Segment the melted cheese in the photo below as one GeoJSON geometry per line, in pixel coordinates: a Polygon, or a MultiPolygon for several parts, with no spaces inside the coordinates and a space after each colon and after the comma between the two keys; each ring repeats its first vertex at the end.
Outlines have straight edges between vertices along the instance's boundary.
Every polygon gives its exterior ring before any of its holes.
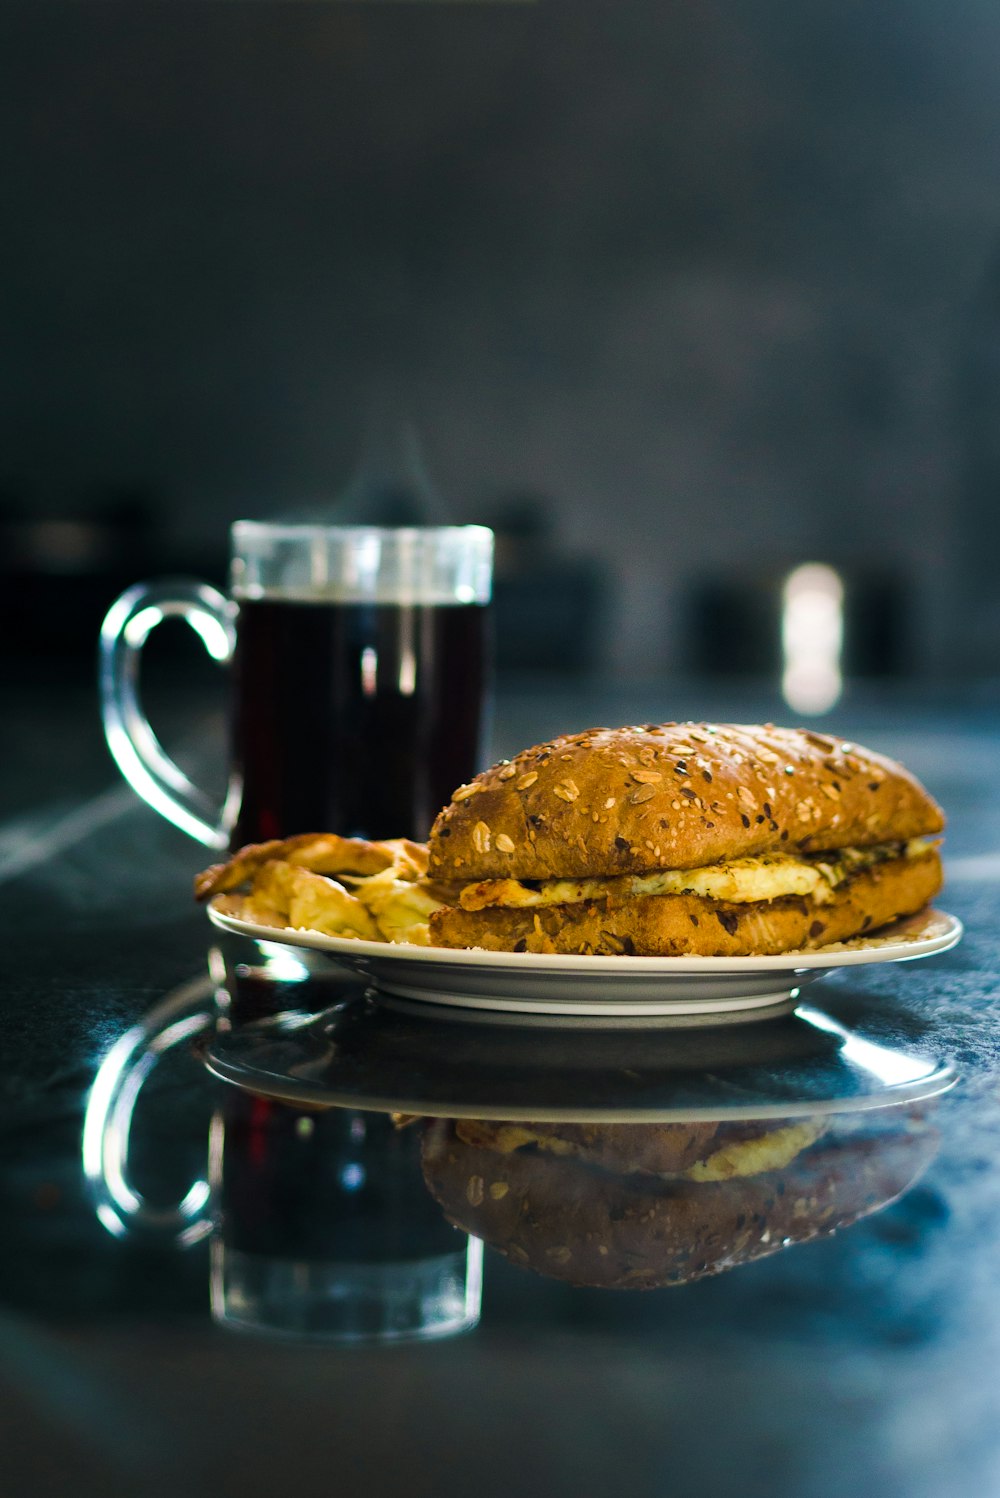
{"type": "Polygon", "coordinates": [[[820,904],[829,899],[837,887],[853,874],[889,859],[925,856],[935,845],[934,839],[918,838],[905,843],[882,844],[863,849],[849,848],[803,858],[788,854],[767,854],[688,870],[660,870],[642,874],[575,880],[554,879],[525,883],[512,879],[485,881],[463,887],[459,902],[465,910],[479,910],[490,906],[525,907],[576,903],[593,899],[607,900],[612,906],[641,896],[689,894],[735,903],[763,902],[790,895],[805,896],[820,904]]]}
{"type": "MultiPolygon", "coordinates": [[[[657,1173],[657,1178],[665,1181],[682,1179],[708,1183],[748,1177],[784,1168],[823,1133],[824,1126],[820,1121],[806,1120],[801,1123],[766,1132],[751,1138],[731,1141],[683,1171],[657,1173]]],[[[563,1156],[580,1153],[573,1144],[554,1135],[540,1134],[529,1126],[512,1123],[480,1127],[478,1120],[459,1120],[456,1127],[459,1136],[467,1143],[501,1154],[511,1154],[531,1145],[545,1153],[563,1156]]]]}
{"type": "Polygon", "coordinates": [[[686,1178],[699,1182],[713,1182],[758,1175],[768,1171],[783,1169],[803,1150],[813,1143],[823,1131],[821,1124],[808,1121],[801,1124],[782,1128],[755,1138],[730,1143],[684,1172],[686,1178]]]}
{"type": "Polygon", "coordinates": [[[572,1144],[553,1135],[539,1134],[528,1126],[513,1123],[480,1125],[480,1121],[462,1119],[457,1122],[456,1131],[464,1142],[502,1154],[510,1154],[531,1144],[546,1152],[561,1155],[567,1155],[575,1152],[572,1144]]]}

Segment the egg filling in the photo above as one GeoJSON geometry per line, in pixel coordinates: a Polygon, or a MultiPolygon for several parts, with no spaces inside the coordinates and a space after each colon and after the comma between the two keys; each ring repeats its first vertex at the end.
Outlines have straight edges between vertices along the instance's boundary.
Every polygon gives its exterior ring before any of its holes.
{"type": "Polygon", "coordinates": [[[644,896],[689,894],[732,903],[768,902],[789,895],[805,896],[819,905],[829,900],[847,879],[877,864],[903,858],[914,859],[929,855],[936,846],[936,838],[920,837],[904,842],[885,843],[863,848],[846,848],[814,855],[766,854],[692,869],[651,871],[647,873],[575,880],[559,879],[523,881],[512,879],[491,880],[465,885],[458,897],[462,908],[473,912],[495,906],[514,908],[569,904],[595,899],[606,900],[611,907],[644,896]]]}

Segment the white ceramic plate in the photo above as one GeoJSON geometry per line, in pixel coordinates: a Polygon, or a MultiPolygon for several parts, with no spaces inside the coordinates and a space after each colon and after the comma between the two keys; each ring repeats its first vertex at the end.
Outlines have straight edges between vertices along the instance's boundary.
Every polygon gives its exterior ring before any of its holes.
{"type": "Polygon", "coordinates": [[[845,966],[911,960],[948,950],[960,940],[963,929],[957,918],[932,909],[883,929],[877,935],[808,951],[764,957],[696,957],[585,956],[456,950],[340,938],[306,930],[276,929],[236,918],[209,904],[209,917],[218,928],[256,940],[309,949],[367,976],[382,991],[408,998],[469,1008],[570,1015],[713,1017],[755,1010],[774,1011],[792,1006],[803,986],[828,971],[845,966]]]}

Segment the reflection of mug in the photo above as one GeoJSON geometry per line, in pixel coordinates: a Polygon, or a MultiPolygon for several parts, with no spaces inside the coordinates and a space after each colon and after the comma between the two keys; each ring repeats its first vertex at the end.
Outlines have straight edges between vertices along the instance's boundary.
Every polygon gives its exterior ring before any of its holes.
{"type": "Polygon", "coordinates": [[[334,1109],[308,1112],[223,1085],[209,1130],[208,1178],[196,1181],[176,1208],[152,1208],[135,1188],[128,1165],[133,1115],[143,1082],[161,1055],[212,1026],[211,983],[205,980],[177,990],[117,1042],[102,1064],[89,1095],[83,1143],[83,1166],[98,1218],[115,1237],[145,1232],[187,1247],[209,1236],[211,1310],[216,1321],[244,1329],[319,1340],[390,1341],[444,1336],[473,1327],[480,1317],[482,1245],[446,1223],[421,1182],[419,1129],[395,1129],[387,1115],[334,1109]]]}
{"type": "Polygon", "coordinates": [[[114,603],[101,629],[102,705],[107,740],[120,769],[140,795],[183,830],[215,849],[317,830],[372,837],[426,836],[434,816],[456,787],[480,769],[490,671],[487,608],[491,592],[493,534],[481,526],[390,529],[240,522],[232,529],[231,600],[204,584],[182,581],[132,587],[114,603]],[[230,789],[221,814],[164,753],[142,713],[137,692],[139,653],[151,629],[168,616],[181,616],[197,631],[214,659],[233,663],[230,789]]]}
{"type": "Polygon", "coordinates": [[[214,1319],[241,1327],[337,1340],[387,1340],[445,1335],[474,1325],[479,1313],[482,1244],[448,1225],[422,1186],[419,1129],[395,1129],[388,1115],[335,1109],[313,1114],[227,1087],[210,1126],[209,1179],[218,1217],[211,1245],[211,1302],[214,1319]]]}

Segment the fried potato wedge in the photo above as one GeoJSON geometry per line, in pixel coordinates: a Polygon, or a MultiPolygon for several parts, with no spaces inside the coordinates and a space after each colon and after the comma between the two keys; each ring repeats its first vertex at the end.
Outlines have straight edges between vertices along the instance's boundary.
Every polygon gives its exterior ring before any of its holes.
{"type": "Polygon", "coordinates": [[[226,863],[214,865],[198,874],[195,880],[195,895],[198,900],[206,900],[214,895],[234,890],[251,879],[264,864],[277,861],[324,875],[351,874],[370,876],[392,868],[397,879],[410,882],[426,876],[428,855],[426,846],[404,838],[381,841],[369,841],[323,833],[298,835],[287,839],[247,845],[236,852],[226,863]]]}
{"type": "Polygon", "coordinates": [[[283,861],[272,860],[262,865],[256,875],[250,897],[251,904],[257,902],[286,916],[284,924],[295,929],[307,929],[330,935],[352,935],[377,942],[382,938],[373,918],[362,902],[335,879],[283,861]]]}
{"type": "Polygon", "coordinates": [[[323,834],[310,834],[244,847],[225,864],[214,866],[196,877],[196,898],[212,900],[213,907],[239,918],[272,928],[308,930],[339,937],[428,945],[430,915],[456,893],[426,879],[427,847],[404,838],[375,842],[323,834]]]}

